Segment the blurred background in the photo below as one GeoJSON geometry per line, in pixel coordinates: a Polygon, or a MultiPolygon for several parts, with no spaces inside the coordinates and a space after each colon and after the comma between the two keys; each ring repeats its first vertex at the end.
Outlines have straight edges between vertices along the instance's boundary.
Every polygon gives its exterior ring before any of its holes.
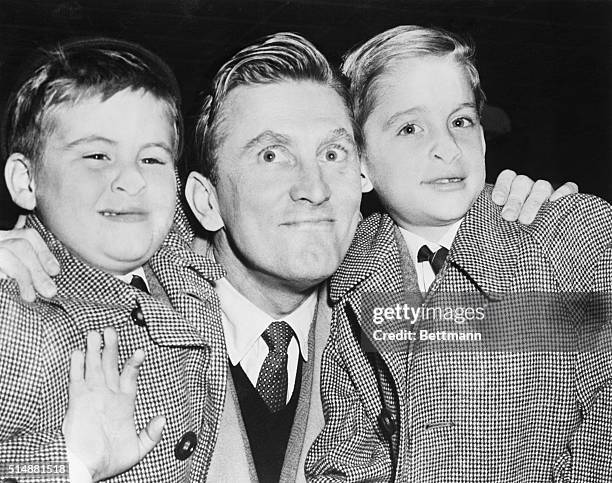
{"type": "MultiPolygon", "coordinates": [[[[334,62],[339,62],[343,52],[383,30],[401,24],[439,26],[473,38],[477,47],[478,65],[489,104],[483,118],[488,143],[487,160],[487,179],[491,182],[502,169],[509,168],[535,178],[546,178],[556,185],[568,180],[577,182],[582,192],[592,193],[612,202],[612,0],[602,0],[227,0],[0,0],[0,108],[4,107],[20,63],[41,46],[48,46],[59,40],[92,34],[112,36],[138,42],[163,57],[177,74],[182,90],[187,126],[191,126],[211,77],[224,61],[243,46],[261,36],[279,31],[296,31],[310,39],[334,62]]],[[[11,227],[17,213],[2,181],[0,191],[0,228],[11,227]]]]}

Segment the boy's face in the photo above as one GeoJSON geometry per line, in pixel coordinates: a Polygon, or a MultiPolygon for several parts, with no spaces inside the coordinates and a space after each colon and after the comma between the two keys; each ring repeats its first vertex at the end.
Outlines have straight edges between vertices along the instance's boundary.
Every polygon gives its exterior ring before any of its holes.
{"type": "Polygon", "coordinates": [[[396,61],[381,78],[377,85],[375,106],[364,127],[366,146],[364,170],[390,214],[400,226],[429,238],[441,235],[449,225],[464,216],[484,186],[485,172],[484,158],[485,144],[473,93],[464,69],[449,57],[427,56],[396,61]]]}
{"type": "Polygon", "coordinates": [[[143,90],[135,91],[126,88],[103,102],[101,96],[85,97],[74,105],[61,105],[49,114],[48,120],[51,129],[46,138],[42,157],[35,181],[36,210],[48,229],[75,254],[88,263],[110,273],[124,274],[144,264],[159,247],[171,226],[175,207],[174,142],[173,128],[164,103],[143,90]]]}

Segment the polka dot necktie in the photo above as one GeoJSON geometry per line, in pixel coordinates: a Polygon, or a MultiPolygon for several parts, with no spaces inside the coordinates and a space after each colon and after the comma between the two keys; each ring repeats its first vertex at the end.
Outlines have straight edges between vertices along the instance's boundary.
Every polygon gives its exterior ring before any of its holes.
{"type": "Polygon", "coordinates": [[[429,262],[435,275],[437,275],[443,266],[446,258],[448,254],[448,250],[444,247],[439,248],[436,252],[432,252],[427,245],[423,245],[419,250],[417,256],[417,260],[419,263],[427,261],[429,262]]]}
{"type": "Polygon", "coordinates": [[[284,408],[286,404],[288,380],[287,367],[288,356],[287,351],[290,342],[293,336],[293,332],[290,326],[284,321],[276,321],[271,323],[261,336],[268,346],[269,352],[265,359],[259,374],[256,386],[258,392],[272,413],[274,413],[284,408]]]}

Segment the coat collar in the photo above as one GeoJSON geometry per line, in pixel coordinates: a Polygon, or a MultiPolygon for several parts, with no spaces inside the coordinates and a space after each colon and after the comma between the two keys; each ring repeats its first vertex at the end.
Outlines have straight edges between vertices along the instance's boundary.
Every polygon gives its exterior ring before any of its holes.
{"type": "MultiPolygon", "coordinates": [[[[198,314],[201,310],[197,304],[215,296],[205,280],[217,280],[226,274],[220,265],[192,252],[181,235],[171,232],[149,262],[150,267],[168,296],[171,306],[123,282],[114,276],[92,267],[76,257],[49,231],[35,215],[29,215],[26,225],[37,230],[61,266],[60,274],[55,279],[58,290],[57,295],[50,299],[39,296],[37,301],[58,306],[68,313],[78,326],[88,331],[110,325],[119,328],[131,322],[129,315],[137,306],[143,312],[150,335],[161,345],[201,345],[203,333],[197,331],[193,323],[189,323],[175,309],[180,307],[182,313],[198,314]]],[[[212,303],[211,314],[219,311],[216,299],[212,303]]],[[[221,329],[214,327],[215,334],[221,329]]]]}
{"type": "Polygon", "coordinates": [[[342,263],[330,280],[330,294],[331,303],[336,303],[347,293],[375,274],[380,273],[390,257],[398,250],[396,243],[396,226],[392,219],[386,213],[374,213],[360,223],[354,238],[342,263]]]}

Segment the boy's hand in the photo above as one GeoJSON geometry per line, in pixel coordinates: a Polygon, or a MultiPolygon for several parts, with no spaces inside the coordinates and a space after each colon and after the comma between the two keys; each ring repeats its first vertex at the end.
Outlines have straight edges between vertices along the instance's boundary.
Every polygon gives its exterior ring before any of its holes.
{"type": "Polygon", "coordinates": [[[534,183],[528,176],[518,175],[512,170],[504,170],[499,175],[496,181],[492,195],[493,202],[504,207],[501,214],[506,221],[519,221],[524,224],[529,224],[533,221],[544,202],[548,200],[553,201],[563,196],[578,192],[578,186],[572,182],[566,183],[553,192],[551,184],[547,181],[539,180],[534,183]]]}
{"type": "Polygon", "coordinates": [[[85,356],[81,351],[74,351],[71,359],[68,409],[63,422],[63,431],[68,449],[80,459],[88,469],[94,481],[108,478],[123,472],[140,462],[160,441],[165,421],[163,416],[155,416],[138,435],[134,423],[134,408],[137,389],[137,378],[145,356],[142,350],[137,350],[125,364],[122,373],[118,373],[117,365],[118,353],[117,334],[113,328],[105,328],[104,333],[104,347],[100,353],[101,336],[96,332],[89,332],[87,339],[87,348],[85,356]]]}
{"type": "Polygon", "coordinates": [[[23,228],[25,221],[25,216],[21,215],[12,230],[6,231],[0,231],[0,278],[11,278],[17,281],[22,299],[28,302],[34,301],[37,292],[46,297],[53,297],[57,290],[55,284],[51,278],[59,273],[60,266],[36,230],[23,228]]]}

